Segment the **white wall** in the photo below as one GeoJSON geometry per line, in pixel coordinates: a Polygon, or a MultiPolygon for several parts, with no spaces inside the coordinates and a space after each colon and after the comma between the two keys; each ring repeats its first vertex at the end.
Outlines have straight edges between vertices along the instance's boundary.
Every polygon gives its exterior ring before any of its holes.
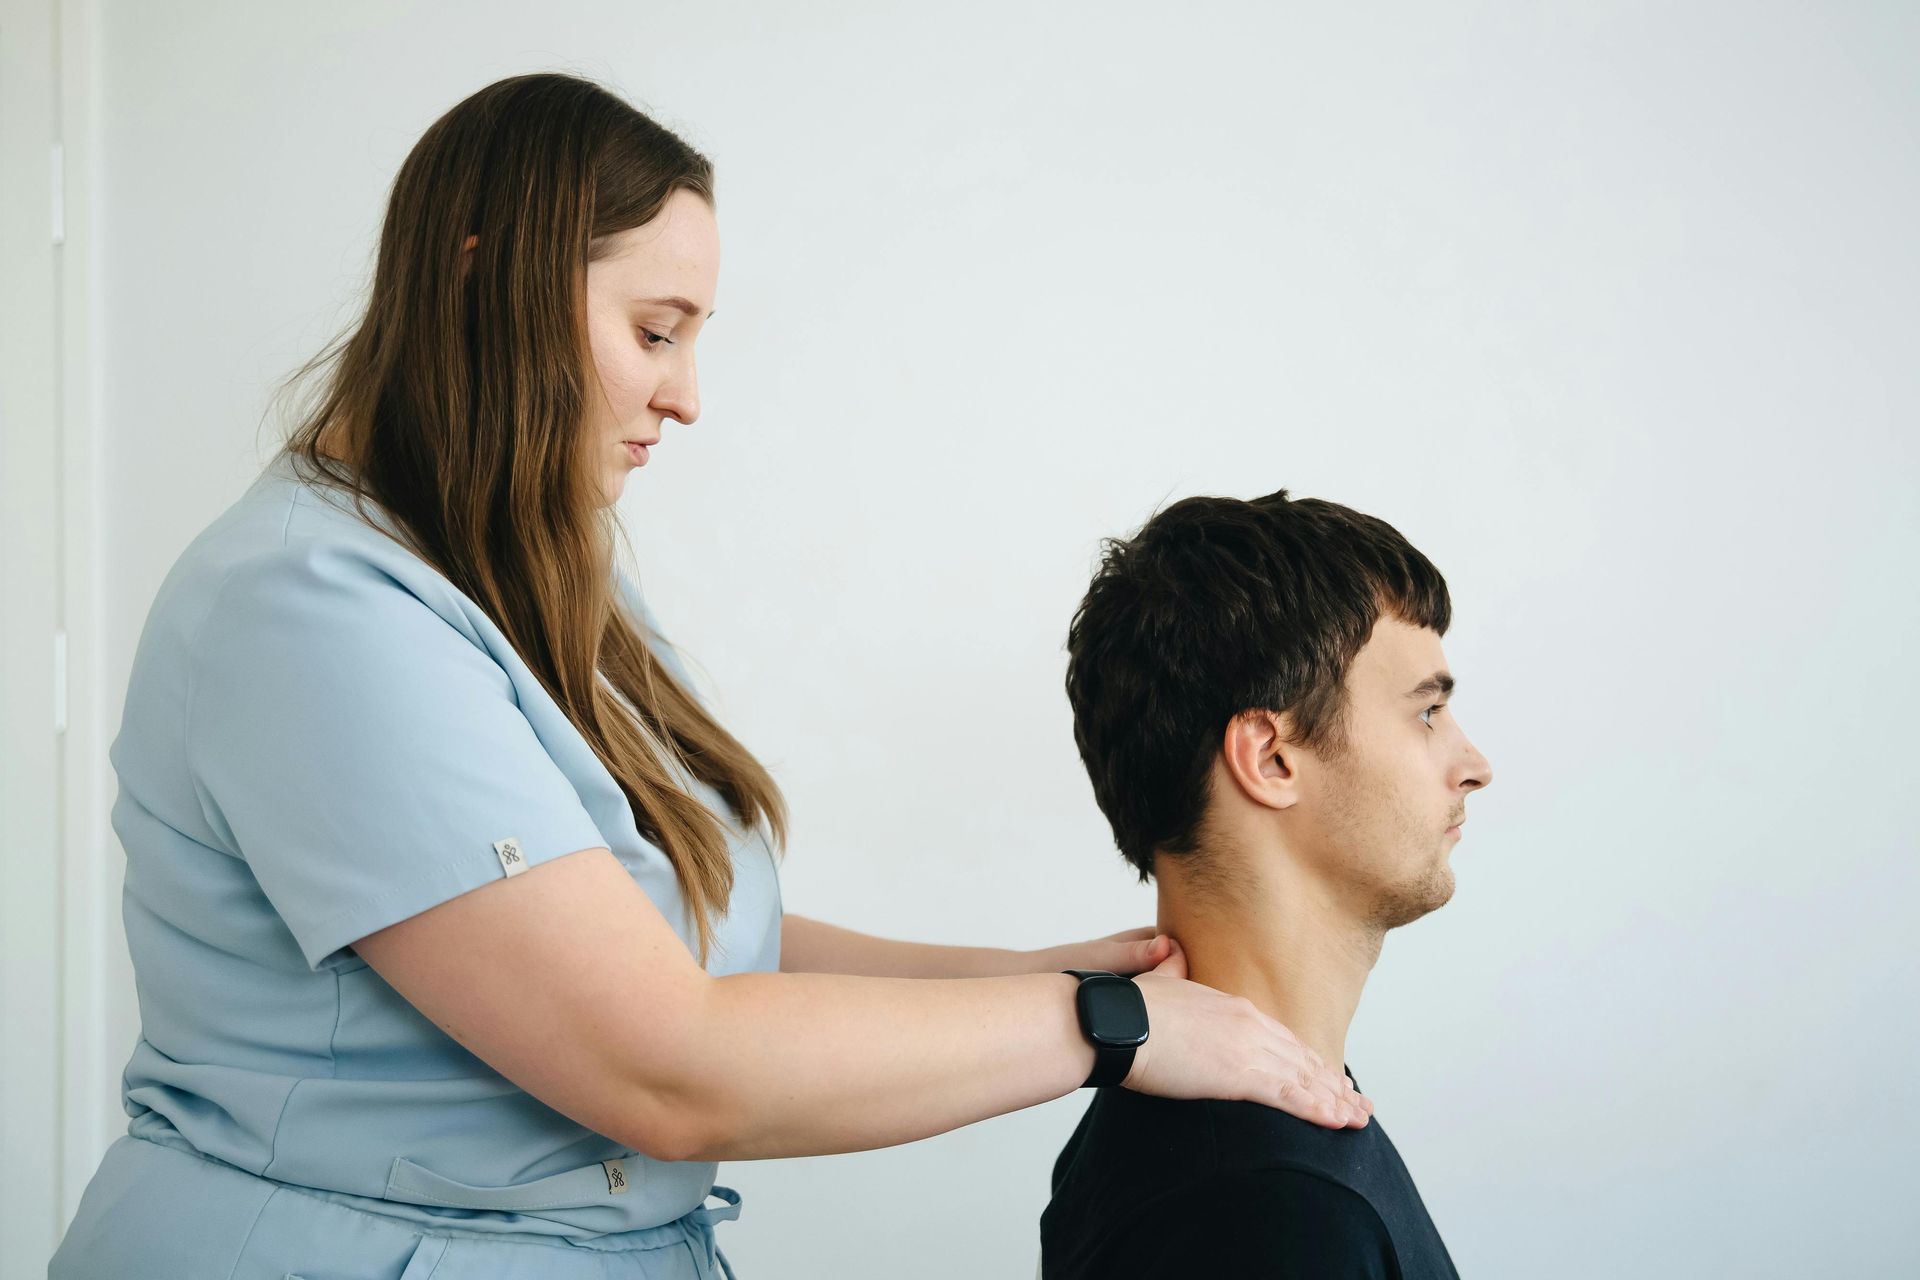
{"type": "MultiPolygon", "coordinates": [[[[368,273],[388,183],[420,131],[455,100],[504,74],[567,69],[610,82],[715,158],[724,249],[717,315],[702,338],[703,419],[666,437],[623,501],[662,623],[705,672],[729,724],[774,767],[798,817],[785,883],[789,909],[902,938],[1034,947],[1152,922],[1153,902],[1115,855],[1072,745],[1061,644],[1102,535],[1130,532],[1163,499],[1198,492],[1326,496],[1389,519],[1441,566],[1455,595],[1456,713],[1497,768],[1459,851],[1454,903],[1390,939],[1355,1026],[1350,1055],[1465,1275],[1911,1275],[1919,980],[1912,806],[1916,519],[1916,15],[1906,5],[1723,4],[1080,5],[249,4],[101,2],[99,318],[106,620],[100,705],[113,727],[144,610],[174,556],[250,480],[276,433],[254,434],[271,385],[351,316],[368,273]]],[[[744,1278],[1029,1275],[1051,1160],[1085,1104],[1077,1095],[902,1149],[724,1167],[746,1204],[720,1238],[744,1278]]],[[[106,1043],[130,1046],[137,1026],[117,929],[119,1001],[106,1043]]],[[[106,1095],[102,1146],[125,1120],[106,1095]]]]}

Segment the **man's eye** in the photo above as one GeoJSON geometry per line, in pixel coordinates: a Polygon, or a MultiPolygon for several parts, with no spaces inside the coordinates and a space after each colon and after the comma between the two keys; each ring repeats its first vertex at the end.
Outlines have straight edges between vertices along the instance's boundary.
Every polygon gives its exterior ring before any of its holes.
{"type": "Polygon", "coordinates": [[[1420,713],[1424,723],[1431,727],[1431,721],[1424,718],[1434,713],[1445,708],[1446,704],[1434,704],[1420,713]]]}
{"type": "Polygon", "coordinates": [[[674,344],[674,340],[663,335],[642,328],[638,331],[643,335],[644,345],[651,348],[661,343],[674,344]]]}

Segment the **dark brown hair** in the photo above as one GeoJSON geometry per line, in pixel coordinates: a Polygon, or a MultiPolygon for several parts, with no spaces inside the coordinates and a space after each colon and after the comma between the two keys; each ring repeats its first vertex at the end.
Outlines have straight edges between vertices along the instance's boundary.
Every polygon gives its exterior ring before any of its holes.
{"type": "Polygon", "coordinates": [[[1213,762],[1231,718],[1257,708],[1288,716],[1296,744],[1337,758],[1348,746],[1346,673],[1383,611],[1444,635],[1450,621],[1450,599],[1440,572],[1387,522],[1322,499],[1290,500],[1285,489],[1253,500],[1194,495],[1157,512],[1130,540],[1102,539],[1102,562],[1069,627],[1066,688],[1073,711],[1076,743],[1120,851],[1144,883],[1152,876],[1156,851],[1189,856],[1198,849],[1213,762]]]}
{"type": "Polygon", "coordinates": [[[391,188],[365,317],[287,379],[288,385],[331,363],[321,399],[301,419],[282,448],[312,480],[337,486],[388,511],[419,553],[492,618],[622,787],[639,830],[669,858],[698,932],[699,963],[706,965],[714,915],[725,915],[734,877],[728,837],[717,816],[678,783],[663,752],[724,796],[743,834],[764,820],[784,850],[785,801],[768,772],[662,664],[647,643],[643,623],[619,607],[614,552],[626,531],[603,495],[602,450],[587,434],[592,409],[602,398],[586,327],[586,267],[610,250],[609,236],[652,221],[677,189],[713,202],[712,164],[688,144],[610,91],[575,76],[541,72],[502,79],[465,98],[431,125],[408,154],[391,188]],[[318,445],[332,423],[353,466],[340,468],[318,445]],[[478,235],[470,266],[463,266],[463,245],[478,235]]]}

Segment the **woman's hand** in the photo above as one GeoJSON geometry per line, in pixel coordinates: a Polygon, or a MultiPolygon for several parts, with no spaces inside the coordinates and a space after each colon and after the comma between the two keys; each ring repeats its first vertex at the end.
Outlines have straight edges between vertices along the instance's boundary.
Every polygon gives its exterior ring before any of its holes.
{"type": "Polygon", "coordinates": [[[1024,953],[1027,959],[1023,972],[1058,972],[1070,969],[1103,970],[1125,975],[1144,972],[1166,960],[1176,944],[1170,936],[1158,934],[1152,925],[1088,941],[1065,944],[1024,953]]]}
{"type": "Polygon", "coordinates": [[[1184,952],[1172,938],[1166,940],[1172,951],[1151,970],[1135,979],[1148,1007],[1149,1040],[1139,1048],[1123,1086],[1149,1095],[1176,1098],[1213,1098],[1261,1102],[1327,1127],[1364,1127],[1374,1108],[1341,1071],[1333,1070],[1284,1026],[1243,997],[1227,994],[1188,979],[1184,952]]]}

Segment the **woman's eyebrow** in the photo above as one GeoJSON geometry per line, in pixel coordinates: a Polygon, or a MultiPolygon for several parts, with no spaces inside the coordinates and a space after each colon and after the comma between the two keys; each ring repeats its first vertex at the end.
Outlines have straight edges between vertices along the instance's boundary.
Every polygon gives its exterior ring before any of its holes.
{"type": "MultiPolygon", "coordinates": [[[[635,303],[664,305],[681,311],[691,317],[699,314],[699,308],[684,297],[676,296],[650,298],[636,298],[635,303]]],[[[708,310],[706,318],[711,318],[716,312],[708,310]]]]}

